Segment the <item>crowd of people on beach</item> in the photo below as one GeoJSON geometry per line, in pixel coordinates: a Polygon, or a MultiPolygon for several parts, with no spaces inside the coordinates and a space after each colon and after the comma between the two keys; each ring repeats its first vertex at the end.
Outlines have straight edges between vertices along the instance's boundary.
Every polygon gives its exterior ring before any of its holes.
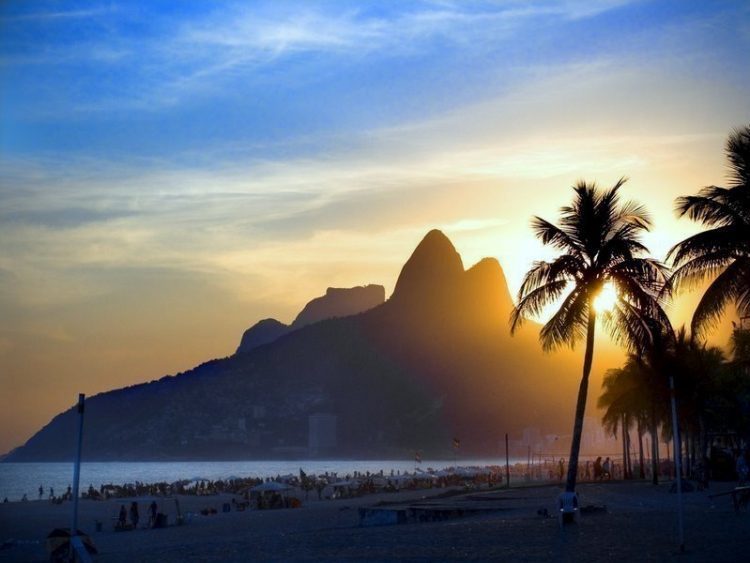
{"type": "MultiPolygon", "coordinates": [[[[523,463],[517,463],[507,466],[462,467],[456,466],[439,470],[415,468],[413,472],[390,471],[358,472],[342,475],[326,472],[320,475],[306,474],[301,468],[299,474],[277,475],[273,477],[236,477],[225,479],[185,479],[170,483],[165,481],[152,483],[139,482],[120,484],[102,484],[97,488],[91,484],[80,496],[85,499],[98,500],[133,498],[149,496],[162,498],[179,495],[198,496],[210,496],[226,493],[240,496],[248,505],[252,499],[258,509],[286,505],[289,502],[271,501],[271,495],[252,495],[252,489],[264,483],[273,482],[281,483],[302,494],[307,501],[312,492],[319,500],[358,496],[380,492],[395,492],[403,489],[438,488],[457,486],[472,488],[502,486],[508,477],[514,482],[564,482],[567,475],[566,459],[550,456],[523,463]]],[[[622,460],[599,456],[595,459],[579,462],[577,477],[579,481],[619,480],[626,477],[622,460]]],[[[47,499],[56,504],[72,500],[72,488],[69,484],[64,493],[56,495],[53,487],[46,488],[40,484],[37,491],[39,500],[47,499]]],[[[736,457],[736,473],[742,485],[750,480],[750,460],[747,451],[742,451],[736,457]]],[[[672,460],[661,460],[658,467],[660,477],[669,477],[675,472],[672,460]]],[[[131,524],[134,516],[137,522],[137,508],[130,505],[131,524]]],[[[643,473],[650,478],[651,464],[646,462],[643,473]]],[[[29,501],[28,495],[24,494],[21,501],[29,501]]],[[[634,473],[640,469],[636,463],[634,473]]],[[[119,520],[124,521],[122,511],[119,520]]],[[[696,472],[701,473],[702,466],[696,472]]],[[[3,502],[9,502],[6,496],[3,502]]]]}

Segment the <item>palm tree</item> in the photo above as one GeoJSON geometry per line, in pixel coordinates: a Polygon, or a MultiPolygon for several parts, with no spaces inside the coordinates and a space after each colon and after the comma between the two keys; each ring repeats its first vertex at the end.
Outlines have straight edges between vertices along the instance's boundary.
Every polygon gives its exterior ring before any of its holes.
{"type": "Polygon", "coordinates": [[[605,430],[615,436],[620,428],[622,435],[624,468],[630,465],[624,461],[629,458],[629,429],[634,421],[638,437],[639,453],[639,478],[645,478],[645,471],[643,445],[643,435],[649,424],[649,419],[652,395],[651,382],[647,372],[637,360],[634,354],[630,356],[622,368],[607,369],[602,385],[602,393],[597,402],[597,406],[604,411],[602,422],[605,430]]]}
{"type": "Polygon", "coordinates": [[[702,297],[693,315],[691,331],[696,336],[718,321],[726,305],[733,302],[741,317],[750,315],[750,125],[731,132],[726,144],[726,152],[729,163],[729,188],[709,186],[699,191],[698,195],[680,197],[677,201],[677,212],[680,217],[687,215],[691,219],[711,228],[687,238],[670,249],[667,258],[673,262],[674,271],[669,285],[676,287],[696,285],[707,278],[714,278],[702,297]]]}
{"type": "Polygon", "coordinates": [[[669,401],[669,393],[665,391],[670,374],[674,377],[675,395],[679,405],[678,432],[679,441],[685,448],[686,469],[688,474],[698,458],[702,459],[707,454],[709,429],[717,430],[717,421],[723,416],[716,412],[715,404],[725,361],[722,350],[699,342],[688,334],[685,327],[671,331],[664,329],[654,338],[654,346],[647,349],[642,359],[643,366],[652,373],[649,389],[654,399],[662,403],[661,417],[662,433],[666,440],[674,439],[673,421],[665,407],[669,401]]]}
{"type": "Polygon", "coordinates": [[[605,431],[616,437],[617,433],[621,430],[623,454],[623,477],[627,479],[628,467],[627,459],[628,453],[628,431],[634,408],[633,399],[635,399],[634,392],[634,380],[625,368],[609,369],[605,375],[602,386],[603,391],[597,403],[597,407],[605,409],[602,421],[605,431]]]}
{"type": "Polygon", "coordinates": [[[583,372],[578,394],[566,485],[566,492],[575,492],[577,467],[589,379],[593,357],[597,313],[593,302],[607,282],[615,286],[617,300],[611,311],[603,313],[604,325],[615,340],[633,349],[648,341],[651,332],[645,319],[651,318],[669,324],[660,302],[665,275],[665,267],[653,259],[641,257],[649,251],[639,240],[640,235],[649,229],[651,222],[643,206],[630,202],[621,204],[618,193],[625,181],[623,177],[610,189],[601,191],[594,185],[582,181],[573,187],[575,193],[572,205],[561,208],[560,227],[538,217],[533,218],[532,229],[542,242],[563,252],[554,261],[536,261],[525,276],[518,294],[518,303],[511,314],[511,332],[515,332],[528,316],[538,316],[547,305],[562,299],[560,307],[540,331],[540,339],[543,349],[550,350],[565,345],[574,346],[577,341],[585,338],[586,346],[583,365],[583,372]]]}

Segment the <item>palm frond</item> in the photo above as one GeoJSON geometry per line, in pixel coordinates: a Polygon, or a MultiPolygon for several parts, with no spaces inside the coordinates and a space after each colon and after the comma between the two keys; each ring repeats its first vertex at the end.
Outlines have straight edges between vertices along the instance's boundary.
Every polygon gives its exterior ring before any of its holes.
{"type": "Polygon", "coordinates": [[[697,196],[681,196],[676,201],[676,211],[679,217],[685,216],[704,225],[720,227],[738,223],[743,223],[747,220],[741,206],[736,202],[731,189],[714,186],[709,186],[700,190],[697,196]]]}
{"type": "Polygon", "coordinates": [[[569,281],[565,280],[558,280],[549,282],[536,288],[525,295],[518,304],[511,312],[510,322],[512,335],[529,317],[537,317],[543,310],[546,306],[555,301],[561,296],[569,285],[569,281]]]}
{"type": "Polygon", "coordinates": [[[723,254],[728,258],[743,256],[750,256],[750,226],[744,227],[736,225],[729,225],[698,233],[689,237],[675,245],[668,251],[667,260],[671,261],[674,267],[679,268],[685,263],[695,258],[709,254],[723,254]]]}
{"type": "Polygon", "coordinates": [[[582,252],[580,241],[576,239],[573,233],[570,233],[540,217],[534,217],[532,220],[532,228],[536,237],[540,239],[544,245],[548,244],[561,250],[576,253],[582,252]]]}
{"type": "Polygon", "coordinates": [[[750,303],[750,259],[737,260],[725,268],[723,272],[718,275],[705,291],[694,313],[690,329],[696,334],[700,334],[706,329],[715,325],[721,317],[722,312],[728,303],[736,301],[747,311],[750,303]]]}
{"type": "Polygon", "coordinates": [[[554,349],[566,344],[573,347],[578,340],[585,337],[586,332],[590,298],[589,287],[578,285],[566,297],[560,307],[540,331],[540,340],[545,351],[554,349]]]}
{"type": "Polygon", "coordinates": [[[750,126],[734,129],[727,140],[726,149],[726,154],[729,161],[729,166],[731,171],[730,182],[734,187],[741,187],[750,188],[750,126]]]}

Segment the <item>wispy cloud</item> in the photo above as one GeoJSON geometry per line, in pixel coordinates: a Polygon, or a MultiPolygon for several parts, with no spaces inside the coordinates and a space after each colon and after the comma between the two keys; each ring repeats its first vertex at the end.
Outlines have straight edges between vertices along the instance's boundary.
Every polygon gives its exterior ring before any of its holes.
{"type": "MultiPolygon", "coordinates": [[[[660,180],[655,168],[683,168],[684,154],[701,154],[697,147],[720,146],[726,127],[664,126],[675,117],[659,104],[644,111],[633,96],[647,85],[653,97],[666,96],[675,107],[697,107],[708,94],[665,77],[661,82],[647,69],[624,69],[596,62],[588,66],[574,65],[543,74],[501,97],[459,109],[438,119],[369,131],[313,154],[266,160],[248,158],[253,152],[234,145],[225,155],[216,146],[191,165],[167,160],[137,160],[131,163],[94,159],[4,160],[0,196],[5,204],[0,214],[0,235],[6,244],[0,255],[0,267],[14,274],[24,302],[41,304],[90,298],[108,289],[85,273],[86,269],[164,268],[187,275],[209,275],[234,295],[264,296],[270,302],[296,302],[308,284],[390,282],[403,256],[428,228],[441,227],[460,240],[476,241],[466,264],[487,254],[501,257],[513,288],[530,256],[539,256],[540,250],[514,238],[534,213],[553,216],[569,184],[582,177],[606,183],[623,175],[634,176],[634,198],[657,203],[658,193],[648,192],[648,180],[660,180]],[[626,87],[622,94],[594,112],[591,101],[626,87]],[[630,124],[611,120],[613,116],[630,116],[630,124]],[[361,279],[361,271],[373,272],[378,279],[361,279]],[[251,276],[257,281],[248,289],[251,276]]],[[[665,190],[660,216],[670,220],[675,188],[665,190]]],[[[668,236],[657,250],[670,243],[668,236]]]]}
{"type": "Polygon", "coordinates": [[[96,8],[79,10],[51,11],[26,12],[18,14],[7,15],[0,17],[0,24],[4,23],[23,22],[42,22],[60,20],[65,20],[86,19],[112,13],[115,9],[111,6],[101,6],[96,8]]]}
{"type": "Polygon", "coordinates": [[[67,32],[57,35],[45,33],[32,48],[0,50],[0,66],[43,65],[90,65],[90,72],[112,74],[105,66],[110,65],[121,73],[121,88],[109,88],[97,96],[100,85],[81,74],[74,82],[89,90],[66,109],[82,112],[102,112],[114,109],[156,111],[207,96],[223,96],[222,90],[233,84],[246,91],[281,65],[289,81],[302,70],[294,61],[295,57],[306,56],[306,65],[320,66],[325,60],[312,61],[311,56],[329,57],[329,62],[358,64],[363,58],[382,57],[391,59],[418,56],[435,49],[435,41],[442,42],[447,50],[456,45],[469,54],[482,51],[492,44],[496,50],[502,42],[530,32],[529,23],[540,18],[551,20],[591,17],[623,5],[624,1],[583,2],[564,0],[537,2],[466,3],[446,4],[422,3],[400,9],[390,8],[373,11],[358,3],[336,11],[311,3],[278,8],[273,11],[236,5],[222,6],[195,16],[184,16],[168,23],[158,20],[144,27],[145,33],[135,36],[115,24],[109,17],[115,11],[129,13],[127,8],[104,6],[86,10],[28,13],[6,17],[6,27],[27,25],[46,20],[60,20],[58,28],[65,30],[65,21],[84,18],[100,19],[102,24],[82,37],[67,32]]]}

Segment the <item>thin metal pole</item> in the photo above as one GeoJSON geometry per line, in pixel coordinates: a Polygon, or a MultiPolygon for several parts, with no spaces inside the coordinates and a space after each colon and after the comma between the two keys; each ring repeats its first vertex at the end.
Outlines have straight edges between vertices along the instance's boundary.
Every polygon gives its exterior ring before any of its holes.
{"type": "Polygon", "coordinates": [[[678,509],[678,539],[680,552],[684,552],[683,508],[682,497],[681,457],[681,453],[679,432],[674,382],[674,378],[670,375],[669,381],[670,385],[670,393],[672,417],[674,447],[673,449],[675,453],[674,457],[677,487],[678,509]]]}
{"type": "Polygon", "coordinates": [[[509,446],[508,435],[506,432],[505,437],[505,442],[506,464],[506,488],[510,488],[510,482],[509,459],[509,446]]]}
{"type": "Polygon", "coordinates": [[[78,524],[79,481],[80,479],[80,470],[82,446],[84,411],[85,393],[79,394],[77,409],[78,415],[78,424],[77,447],[74,469],[73,486],[73,509],[71,533],[71,538],[77,534],[78,524]]]}

